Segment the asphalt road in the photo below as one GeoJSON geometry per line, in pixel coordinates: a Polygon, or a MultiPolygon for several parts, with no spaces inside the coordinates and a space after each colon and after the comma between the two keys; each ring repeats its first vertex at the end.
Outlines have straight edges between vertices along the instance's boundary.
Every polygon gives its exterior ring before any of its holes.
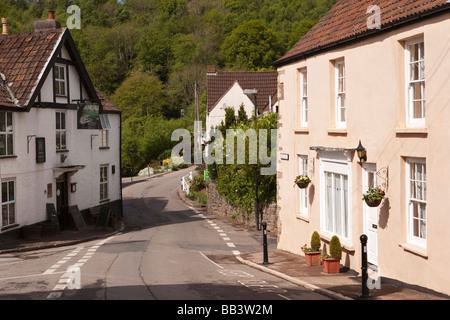
{"type": "MultiPolygon", "coordinates": [[[[203,215],[180,200],[178,193],[181,177],[193,169],[185,169],[156,178],[130,183],[123,188],[125,231],[109,238],[71,246],[18,254],[3,255],[0,260],[0,299],[30,299],[63,300],[69,299],[120,300],[167,300],[180,301],[180,313],[190,311],[181,301],[220,300],[239,301],[260,300],[268,309],[271,300],[293,300],[326,299],[325,297],[263,272],[242,264],[235,258],[236,254],[262,250],[261,235],[257,232],[250,232],[210,215],[203,215]]],[[[269,238],[269,248],[275,248],[276,240],[269,238]]]]}

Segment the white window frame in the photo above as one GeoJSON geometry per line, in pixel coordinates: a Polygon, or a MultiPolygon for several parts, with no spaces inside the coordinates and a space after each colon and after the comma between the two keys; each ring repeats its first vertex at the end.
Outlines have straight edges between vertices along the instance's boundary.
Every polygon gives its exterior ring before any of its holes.
{"type": "Polygon", "coordinates": [[[305,128],[308,127],[308,85],[307,68],[304,68],[300,70],[300,125],[305,128]]]}
{"type": "MultiPolygon", "coordinates": [[[[308,188],[297,188],[299,191],[299,211],[302,216],[307,216],[308,214],[308,209],[309,195],[308,188]]],[[[303,175],[308,175],[309,177],[308,170],[308,157],[305,155],[299,155],[298,158],[298,174],[303,175]]]]}
{"type": "Polygon", "coordinates": [[[108,200],[108,177],[109,165],[100,165],[100,201],[108,200]]]}
{"type": "Polygon", "coordinates": [[[347,111],[346,100],[346,87],[345,64],[345,59],[335,60],[335,105],[336,103],[335,112],[336,128],[346,128],[347,111]],[[342,75],[340,72],[340,66],[342,66],[342,75]],[[342,112],[344,113],[344,117],[342,117],[342,112]]]}
{"type": "Polygon", "coordinates": [[[100,129],[99,132],[99,148],[105,148],[109,147],[108,142],[109,144],[108,137],[108,132],[109,130],[100,129]]]}
{"type": "MultiPolygon", "coordinates": [[[[326,233],[331,236],[336,235],[342,240],[351,243],[351,228],[352,224],[351,220],[352,188],[351,167],[350,163],[346,162],[323,160],[321,158],[320,165],[321,198],[320,205],[321,205],[320,222],[321,232],[326,233]],[[338,219],[337,215],[338,211],[333,206],[329,212],[327,200],[328,200],[327,187],[327,174],[330,173],[334,176],[338,175],[347,177],[347,193],[341,191],[340,198],[342,200],[347,200],[347,204],[345,201],[341,201],[340,213],[344,213],[343,219],[338,219]],[[339,229],[337,226],[340,220],[339,229]],[[331,220],[329,219],[331,215],[331,220]]],[[[336,195],[334,192],[332,195],[332,202],[336,203],[335,199],[336,195]]],[[[341,180],[339,188],[343,187],[342,182],[345,180],[341,180]]],[[[332,182],[334,186],[334,178],[332,182]]]]}
{"type": "Polygon", "coordinates": [[[0,195],[1,205],[1,210],[2,214],[1,219],[1,228],[16,224],[16,188],[16,184],[14,179],[6,179],[1,181],[0,187],[1,197],[0,195]],[[3,193],[4,183],[7,189],[7,196],[6,201],[3,196],[5,195],[3,193]],[[7,220],[5,224],[4,215],[6,209],[6,218],[7,220]],[[12,199],[11,196],[11,183],[13,188],[12,193],[12,199]],[[10,218],[12,214],[12,219],[10,218]],[[13,211],[11,214],[11,210],[13,211]]]}
{"type": "Polygon", "coordinates": [[[2,156],[10,156],[14,154],[14,132],[13,117],[13,113],[8,111],[1,111],[0,113],[0,117],[3,117],[4,124],[5,126],[3,130],[0,126],[0,136],[4,136],[4,140],[5,141],[1,142],[5,144],[5,154],[0,154],[0,158],[2,156]]]}
{"type": "Polygon", "coordinates": [[[425,79],[425,66],[424,43],[424,38],[423,37],[405,42],[405,63],[406,77],[405,81],[406,89],[405,88],[406,96],[406,123],[407,127],[425,127],[426,112],[425,79]],[[411,51],[412,47],[418,45],[419,45],[419,55],[418,60],[411,61],[412,57],[411,51]],[[414,94],[413,87],[418,84],[419,84],[421,95],[420,99],[414,99],[414,94]],[[418,79],[411,79],[412,75],[411,69],[414,64],[418,65],[417,71],[418,73],[418,79]],[[415,103],[420,103],[420,109],[421,117],[414,117],[415,111],[415,103]]]}
{"type": "Polygon", "coordinates": [[[426,160],[421,158],[408,158],[406,161],[406,197],[407,219],[407,242],[421,247],[426,248],[427,242],[427,211],[426,188],[426,160]],[[415,217],[414,212],[415,207],[425,210],[417,213],[424,213],[424,215],[415,217]],[[415,222],[421,224],[423,228],[419,226],[415,229],[415,222]],[[414,168],[414,178],[411,174],[414,168]],[[422,172],[417,171],[420,168],[422,172]]]}
{"type": "Polygon", "coordinates": [[[67,150],[67,125],[66,112],[62,111],[56,111],[55,116],[55,131],[56,131],[55,135],[56,141],[56,150],[67,150]],[[61,139],[64,138],[64,146],[61,142],[61,139]],[[59,120],[59,127],[58,124],[58,118],[59,120]],[[59,145],[58,143],[59,140],[59,145]]]}
{"type": "Polygon", "coordinates": [[[56,96],[65,97],[67,96],[67,87],[66,85],[67,81],[66,66],[61,64],[55,64],[54,67],[54,78],[55,88],[54,88],[56,96]]]}

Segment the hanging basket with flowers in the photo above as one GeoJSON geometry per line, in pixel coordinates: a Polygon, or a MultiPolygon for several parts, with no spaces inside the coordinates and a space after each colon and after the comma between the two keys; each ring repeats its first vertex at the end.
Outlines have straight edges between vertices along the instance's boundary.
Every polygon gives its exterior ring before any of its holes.
{"type": "Polygon", "coordinates": [[[367,192],[363,194],[363,196],[362,200],[364,200],[369,207],[377,207],[385,197],[385,193],[379,186],[375,188],[372,188],[370,186],[367,192]]]}
{"type": "Polygon", "coordinates": [[[302,189],[307,187],[311,181],[309,177],[306,175],[299,175],[295,178],[294,182],[298,187],[302,189]]]}

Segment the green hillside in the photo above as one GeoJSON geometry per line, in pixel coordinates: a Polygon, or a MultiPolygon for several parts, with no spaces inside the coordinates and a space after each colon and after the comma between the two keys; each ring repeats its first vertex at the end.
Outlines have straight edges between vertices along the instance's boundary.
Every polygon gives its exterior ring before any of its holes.
{"type": "Polygon", "coordinates": [[[335,1],[330,0],[72,0],[1,0],[0,5],[0,16],[10,18],[10,33],[25,33],[33,31],[33,21],[47,18],[47,10],[54,10],[56,18],[64,28],[74,12],[66,12],[69,5],[78,5],[81,13],[81,29],[70,29],[86,67],[95,85],[123,110],[123,135],[127,145],[124,149],[124,161],[135,171],[157,157],[170,146],[170,132],[168,138],[153,137],[146,125],[150,122],[163,126],[171,121],[169,126],[191,126],[194,114],[194,82],[198,83],[202,119],[205,115],[205,87],[206,65],[214,65],[225,70],[261,70],[273,68],[271,63],[280,57],[328,11],[335,1]],[[137,157],[134,152],[141,152],[141,156],[137,157]],[[185,119],[179,119],[183,113],[185,119]]]}

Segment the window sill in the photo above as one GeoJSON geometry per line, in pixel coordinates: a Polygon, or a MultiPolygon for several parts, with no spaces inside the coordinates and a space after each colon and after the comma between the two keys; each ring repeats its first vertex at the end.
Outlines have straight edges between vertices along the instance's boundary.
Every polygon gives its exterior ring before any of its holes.
{"type": "Polygon", "coordinates": [[[423,248],[412,244],[406,243],[399,243],[399,246],[403,248],[406,251],[417,255],[422,257],[426,259],[428,259],[428,254],[426,248],[423,248]]]}
{"type": "Polygon", "coordinates": [[[14,229],[20,226],[20,225],[16,223],[17,224],[14,224],[2,227],[0,231],[3,231],[1,232],[14,229]]]}
{"type": "Polygon", "coordinates": [[[327,131],[328,134],[331,135],[342,135],[346,136],[348,133],[346,128],[328,128],[327,131]]]}
{"type": "Polygon", "coordinates": [[[3,155],[5,156],[0,156],[0,159],[17,158],[17,156],[15,155],[3,155]]]}
{"type": "Polygon", "coordinates": [[[69,150],[65,149],[58,149],[57,148],[56,153],[60,153],[69,152],[69,150]]]}
{"type": "Polygon", "coordinates": [[[428,128],[424,127],[407,127],[403,128],[397,127],[399,128],[395,128],[395,132],[397,136],[417,135],[426,137],[428,134],[428,128]]]}
{"type": "Polygon", "coordinates": [[[309,128],[295,128],[294,131],[295,134],[309,134],[309,128]]]}
{"type": "MultiPolygon", "coordinates": [[[[347,242],[347,241],[342,239],[339,237],[343,250],[347,251],[352,253],[355,252],[355,248],[352,244],[347,242]]],[[[328,233],[321,232],[319,232],[319,233],[321,240],[322,240],[329,243],[331,241],[332,235],[328,233]]]]}
{"type": "Polygon", "coordinates": [[[99,201],[100,204],[109,203],[110,201],[109,197],[108,199],[104,199],[99,201]]]}
{"type": "Polygon", "coordinates": [[[99,147],[100,150],[108,150],[111,148],[108,146],[102,146],[104,147],[99,147]]]}
{"type": "Polygon", "coordinates": [[[308,223],[310,222],[309,217],[303,214],[298,213],[297,215],[296,213],[296,218],[300,220],[304,221],[308,223]]]}

